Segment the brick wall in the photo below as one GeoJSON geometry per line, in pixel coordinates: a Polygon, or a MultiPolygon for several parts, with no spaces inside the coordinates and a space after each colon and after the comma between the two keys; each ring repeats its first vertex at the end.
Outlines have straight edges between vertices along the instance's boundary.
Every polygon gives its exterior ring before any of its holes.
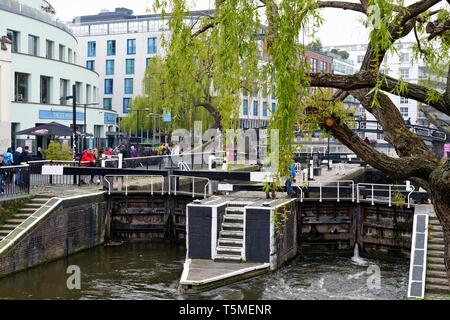
{"type": "Polygon", "coordinates": [[[18,271],[54,260],[95,246],[103,243],[105,236],[105,223],[107,212],[106,203],[103,198],[103,194],[64,201],[52,212],[17,242],[15,246],[11,248],[0,257],[0,277],[18,271]]]}

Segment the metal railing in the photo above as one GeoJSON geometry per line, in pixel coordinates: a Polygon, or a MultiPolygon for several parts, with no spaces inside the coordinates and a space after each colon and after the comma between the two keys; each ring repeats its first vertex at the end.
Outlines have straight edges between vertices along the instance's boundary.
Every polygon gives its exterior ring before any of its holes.
{"type": "Polygon", "coordinates": [[[199,181],[206,181],[203,192],[204,194],[204,198],[207,198],[208,195],[211,195],[211,191],[210,188],[208,192],[207,193],[207,188],[211,186],[210,179],[202,177],[189,176],[175,175],[170,175],[169,178],[169,187],[168,192],[170,196],[172,193],[172,186],[173,186],[173,193],[176,197],[177,194],[178,178],[185,178],[192,179],[192,196],[194,199],[195,195],[195,186],[196,180],[199,181]],[[172,178],[176,178],[174,180],[174,184],[172,185],[171,180],[172,178]]]}
{"type": "MultiPolygon", "coordinates": [[[[336,200],[338,203],[342,200],[351,200],[353,203],[355,200],[355,182],[352,180],[340,180],[336,181],[330,181],[316,182],[312,181],[308,182],[308,188],[313,187],[319,187],[319,198],[312,197],[308,197],[308,199],[317,200],[321,202],[324,200],[336,200]],[[325,197],[324,194],[329,193],[323,191],[324,188],[331,189],[329,188],[336,189],[336,197],[325,197]],[[350,187],[351,189],[351,197],[342,196],[347,190],[347,194],[350,187]]],[[[303,202],[304,193],[301,187],[297,185],[302,191],[300,200],[303,202]]]]}
{"type": "MultiPolygon", "coordinates": [[[[108,195],[110,195],[112,190],[114,190],[114,182],[110,183],[112,182],[107,178],[119,179],[119,177],[122,181],[122,186],[125,185],[125,195],[128,196],[128,192],[130,184],[129,183],[130,178],[150,178],[150,194],[154,196],[154,185],[157,183],[161,183],[161,195],[164,195],[164,176],[160,175],[130,175],[132,176],[126,175],[105,175],[103,178],[105,182],[108,186],[108,195]],[[159,178],[162,179],[158,182],[154,182],[155,178],[159,178]]],[[[148,189],[143,191],[148,192],[148,189]]]]}
{"type": "Polygon", "coordinates": [[[392,205],[392,196],[394,192],[399,192],[404,193],[408,192],[407,197],[407,207],[410,208],[411,202],[411,196],[415,189],[414,185],[405,185],[383,184],[359,183],[356,185],[357,203],[359,203],[361,198],[361,190],[363,189],[369,190],[371,195],[371,204],[374,205],[375,203],[375,192],[381,193],[380,192],[388,194],[388,202],[390,208],[392,205]],[[364,187],[368,187],[369,188],[364,188],[364,187]],[[395,188],[395,190],[392,189],[395,188]]]}
{"type": "Polygon", "coordinates": [[[10,198],[29,194],[30,190],[30,167],[26,164],[27,165],[9,166],[0,167],[0,198],[10,198]]]}

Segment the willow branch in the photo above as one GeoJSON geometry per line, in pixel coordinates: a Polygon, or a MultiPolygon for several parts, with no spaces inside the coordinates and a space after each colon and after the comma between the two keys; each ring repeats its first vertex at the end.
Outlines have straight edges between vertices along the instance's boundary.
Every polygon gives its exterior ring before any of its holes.
{"type": "Polygon", "coordinates": [[[319,1],[318,3],[318,7],[321,8],[336,8],[346,10],[350,10],[366,14],[366,10],[364,8],[362,4],[358,3],[347,2],[339,1],[319,1]]]}

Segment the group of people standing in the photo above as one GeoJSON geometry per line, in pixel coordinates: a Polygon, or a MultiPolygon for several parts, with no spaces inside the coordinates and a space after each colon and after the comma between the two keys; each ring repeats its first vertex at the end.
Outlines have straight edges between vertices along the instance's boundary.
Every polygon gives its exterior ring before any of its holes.
{"type": "MultiPolygon", "coordinates": [[[[23,163],[28,163],[26,162],[32,161],[32,155],[29,146],[18,147],[14,153],[11,147],[7,149],[7,150],[4,154],[0,154],[0,167],[4,167],[19,166],[23,163]]],[[[0,193],[4,194],[6,184],[11,183],[14,181],[16,185],[20,185],[25,178],[22,174],[21,168],[16,168],[11,170],[4,170],[0,171],[0,193]]]]}

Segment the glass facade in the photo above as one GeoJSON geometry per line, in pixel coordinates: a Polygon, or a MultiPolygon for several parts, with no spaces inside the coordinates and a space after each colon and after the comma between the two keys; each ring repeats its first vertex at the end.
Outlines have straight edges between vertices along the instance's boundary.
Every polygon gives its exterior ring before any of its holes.
{"type": "Polygon", "coordinates": [[[248,116],[248,101],[249,100],[245,99],[243,101],[243,114],[244,116],[248,116]]]}
{"type": "Polygon", "coordinates": [[[129,110],[131,103],[131,98],[123,98],[123,113],[128,113],[129,111],[129,110]]]}
{"type": "Polygon", "coordinates": [[[105,84],[104,93],[107,94],[113,94],[113,79],[105,79],[105,84]]]}
{"type": "Polygon", "coordinates": [[[157,50],[157,45],[156,47],[157,42],[156,41],[156,37],[151,37],[153,38],[148,38],[148,54],[156,54],[157,50]]]}
{"type": "Polygon", "coordinates": [[[95,57],[96,55],[96,42],[94,41],[89,41],[88,44],[88,57],[95,57]]]}
{"type": "Polygon", "coordinates": [[[125,79],[124,86],[124,93],[127,94],[133,94],[133,79],[131,78],[127,78],[129,79],[125,79]]]}
{"type": "Polygon", "coordinates": [[[126,59],[126,68],[125,72],[127,75],[131,75],[135,73],[135,60],[133,59],[126,59]]]}
{"type": "Polygon", "coordinates": [[[108,40],[107,43],[107,55],[110,56],[114,56],[116,53],[116,41],[114,40],[108,40]]]}
{"type": "Polygon", "coordinates": [[[106,75],[114,75],[114,60],[106,60],[106,75]]]}
{"type": "Polygon", "coordinates": [[[254,100],[256,101],[253,101],[253,114],[254,116],[258,116],[259,110],[259,105],[258,101],[254,100]]]}
{"type": "Polygon", "coordinates": [[[127,42],[127,54],[131,55],[132,54],[136,54],[136,39],[128,39],[127,42]]]}
{"type": "Polygon", "coordinates": [[[112,98],[104,98],[103,101],[103,108],[107,110],[111,110],[112,108],[112,98]]]}
{"type": "Polygon", "coordinates": [[[87,61],[86,62],[86,68],[90,70],[95,71],[95,61],[93,60],[89,60],[87,61]]]}

